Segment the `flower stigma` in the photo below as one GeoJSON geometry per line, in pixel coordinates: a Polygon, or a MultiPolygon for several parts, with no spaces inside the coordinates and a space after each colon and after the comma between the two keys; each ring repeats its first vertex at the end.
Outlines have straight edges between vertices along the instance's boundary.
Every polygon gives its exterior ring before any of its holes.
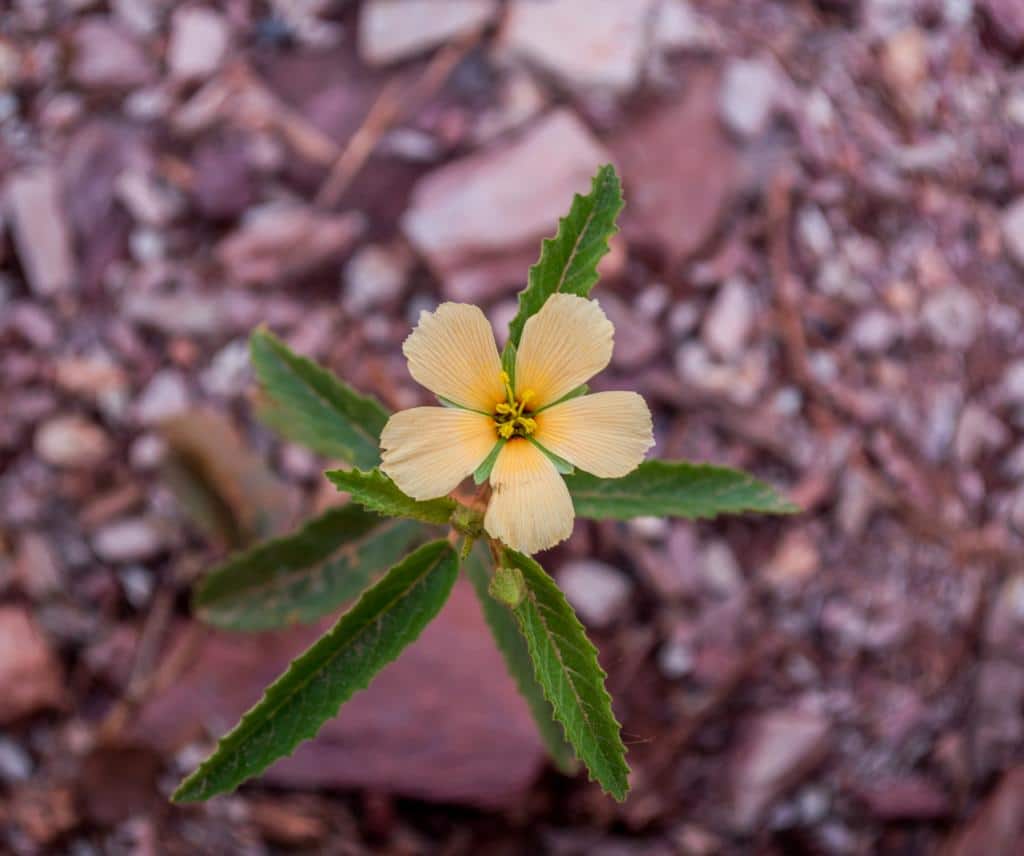
{"type": "Polygon", "coordinates": [[[518,400],[511,386],[511,380],[507,372],[502,371],[501,376],[505,388],[507,400],[497,404],[495,408],[494,423],[500,437],[506,440],[516,436],[528,436],[536,430],[536,421],[530,415],[525,415],[527,406],[536,393],[531,389],[524,390],[518,400]]]}

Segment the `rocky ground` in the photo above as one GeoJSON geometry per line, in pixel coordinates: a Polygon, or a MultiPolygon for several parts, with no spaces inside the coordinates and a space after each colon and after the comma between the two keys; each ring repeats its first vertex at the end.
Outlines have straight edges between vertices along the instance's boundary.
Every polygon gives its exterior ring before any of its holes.
{"type": "Polygon", "coordinates": [[[671,854],[786,853],[1013,854],[1024,837],[1024,393],[1024,7],[1016,0],[362,0],[282,0],[176,4],[166,0],[18,0],[0,11],[0,851],[15,853],[436,853],[671,854]],[[311,745],[238,794],[198,808],[170,808],[169,790],[310,636],[309,628],[261,638],[208,634],[188,619],[188,585],[229,549],[287,528],[336,497],[319,475],[326,462],[279,440],[252,419],[246,333],[260,322],[396,409],[420,401],[398,349],[417,313],[444,298],[478,302],[502,326],[539,243],[598,164],[611,160],[624,176],[629,206],[598,296],[617,328],[616,358],[600,383],[642,391],[654,409],[659,454],[745,466],[784,489],[807,510],[795,519],[580,525],[570,542],[545,556],[599,643],[634,768],[634,796],[617,806],[586,782],[549,772],[522,705],[504,677],[470,595],[462,590],[423,639],[311,745]],[[215,507],[196,501],[196,480],[222,498],[215,507]]]}

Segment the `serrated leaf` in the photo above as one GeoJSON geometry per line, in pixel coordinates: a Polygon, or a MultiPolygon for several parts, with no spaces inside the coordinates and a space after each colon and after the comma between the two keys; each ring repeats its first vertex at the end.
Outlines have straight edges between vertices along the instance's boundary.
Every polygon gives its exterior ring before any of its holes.
{"type": "Polygon", "coordinates": [[[629,768],[625,759],[626,751],[620,736],[620,726],[613,713],[610,697],[604,685],[606,674],[599,663],[596,650],[568,602],[552,578],[532,558],[507,548],[503,554],[503,564],[521,570],[526,594],[513,612],[528,648],[535,675],[578,758],[586,765],[592,779],[617,800],[624,800],[629,789],[629,768]]]}
{"type": "Polygon", "coordinates": [[[539,261],[530,269],[527,286],[519,295],[519,310],[510,324],[510,344],[518,345],[527,319],[537,312],[552,293],[567,293],[586,297],[599,279],[597,267],[600,260],[609,250],[608,241],[617,231],[616,220],[624,204],[619,180],[612,165],[601,166],[593,179],[591,191],[587,196],[575,195],[568,215],[560,220],[555,238],[543,240],[539,261]]]}
{"type": "Polygon", "coordinates": [[[389,517],[406,517],[432,524],[445,525],[458,505],[454,499],[444,497],[426,501],[417,501],[403,493],[391,479],[379,470],[375,469],[368,472],[357,470],[331,470],[324,474],[339,490],[350,493],[353,501],[370,510],[389,517]]]}
{"type": "Polygon", "coordinates": [[[458,574],[458,560],[452,547],[443,540],[425,545],[390,570],[337,624],[291,664],[288,670],[268,688],[259,703],[243,716],[236,728],[222,738],[213,754],[181,784],[171,799],[179,803],[201,801],[232,790],[247,779],[259,774],[277,759],[291,754],[302,741],[312,738],[354,693],[367,687],[374,676],[416,638],[446,602],[458,574]]]}
{"type": "Polygon", "coordinates": [[[187,411],[161,422],[160,430],[168,445],[168,453],[162,465],[162,476],[194,523],[209,537],[232,549],[247,547],[257,541],[284,534],[294,522],[285,485],[271,472],[262,458],[254,453],[231,421],[222,414],[201,408],[187,411]]]}
{"type": "Polygon", "coordinates": [[[328,370],[310,360],[295,354],[280,340],[265,329],[257,329],[250,338],[251,358],[265,397],[259,408],[260,419],[284,436],[325,456],[344,460],[364,469],[371,469],[379,463],[379,436],[390,414],[377,399],[358,393],[328,370]]]}
{"type": "Polygon", "coordinates": [[[554,719],[554,712],[535,676],[527,645],[518,628],[515,617],[508,607],[494,599],[489,592],[490,581],[489,564],[484,549],[478,545],[463,565],[480,602],[483,613],[508,670],[528,706],[550,758],[557,768],[568,774],[575,773],[576,761],[572,749],[566,741],[562,728],[554,719]]]}
{"type": "Polygon", "coordinates": [[[579,472],[566,478],[577,516],[599,519],[628,519],[641,516],[674,516],[694,519],[709,518],[728,513],[757,512],[772,514],[796,514],[800,509],[781,496],[770,486],[743,472],[723,467],[679,461],[648,460],[644,462],[635,470],[622,478],[606,479],[579,472]]]}
{"type": "Polygon", "coordinates": [[[353,600],[422,537],[424,529],[412,521],[388,521],[353,504],[329,510],[288,536],[265,542],[230,558],[199,581],[192,601],[197,617],[211,625],[235,631],[258,632],[292,624],[312,622],[353,600]]]}

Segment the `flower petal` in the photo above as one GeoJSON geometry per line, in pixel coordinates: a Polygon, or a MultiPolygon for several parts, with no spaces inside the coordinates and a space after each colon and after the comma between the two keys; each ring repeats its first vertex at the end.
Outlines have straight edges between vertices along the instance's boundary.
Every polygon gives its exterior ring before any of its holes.
{"type": "Polygon", "coordinates": [[[556,294],[550,297],[536,314],[527,320],[519,346],[516,365],[516,389],[517,395],[530,388],[535,393],[529,404],[534,409],[552,404],[605,368],[611,360],[614,328],[597,302],[573,295],[556,294]]]}
{"type": "Polygon", "coordinates": [[[497,442],[497,435],[492,418],[471,411],[444,407],[418,407],[396,413],[390,417],[381,434],[382,471],[392,479],[404,493],[419,501],[445,496],[479,466],[497,442]]]}
{"type": "Polygon", "coordinates": [[[501,377],[501,364],[492,328],[483,312],[474,305],[447,302],[439,305],[433,313],[422,311],[417,325],[402,346],[407,359],[410,373],[417,382],[435,394],[467,408],[492,413],[496,403],[506,398],[501,377]]]}
{"type": "Polygon", "coordinates": [[[613,391],[586,395],[566,401],[536,414],[537,427],[534,437],[545,448],[583,470],[598,477],[613,478],[624,476],[639,465],[648,449],[654,444],[651,415],[644,399],[635,392],[613,391]]]}
{"type": "Polygon", "coordinates": [[[563,479],[543,452],[526,439],[517,438],[506,443],[498,457],[490,478],[493,491],[485,517],[484,526],[487,532],[514,549],[530,554],[549,548],[569,537],[573,528],[574,511],[570,495],[563,479]]]}

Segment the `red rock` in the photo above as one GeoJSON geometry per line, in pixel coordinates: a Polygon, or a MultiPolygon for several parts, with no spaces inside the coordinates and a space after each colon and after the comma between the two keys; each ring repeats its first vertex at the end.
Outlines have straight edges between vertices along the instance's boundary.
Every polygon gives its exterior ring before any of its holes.
{"type": "Polygon", "coordinates": [[[370,65],[382,65],[411,57],[448,40],[469,32],[484,25],[494,17],[499,8],[496,0],[370,0],[361,10],[359,26],[359,51],[362,59],[370,65]]]}
{"type": "Polygon", "coordinates": [[[5,723],[44,708],[60,706],[64,699],[62,669],[41,630],[27,611],[17,606],[0,606],[0,723],[5,723]]]}
{"type": "Polygon", "coordinates": [[[682,262],[703,247],[716,231],[737,186],[738,159],[736,151],[720,126],[717,113],[717,83],[714,75],[703,71],[690,80],[685,95],[674,103],[660,105],[645,118],[631,124],[609,143],[623,174],[628,203],[623,216],[624,231],[630,243],[657,244],[673,263],[682,262]]]}
{"type": "Polygon", "coordinates": [[[30,287],[39,296],[49,296],[67,289],[73,284],[75,269],[70,237],[56,173],[46,166],[20,172],[10,179],[6,193],[18,254],[30,287]]]}
{"type": "Polygon", "coordinates": [[[745,740],[738,749],[732,780],[734,825],[741,830],[752,829],[769,806],[816,767],[822,761],[828,746],[829,721],[821,715],[803,711],[777,710],[760,715],[751,724],[745,740]]]}
{"type": "Polygon", "coordinates": [[[886,821],[911,820],[929,820],[947,816],[951,809],[949,796],[932,781],[922,776],[907,775],[900,777],[885,777],[855,789],[858,795],[877,818],[886,821]]]}
{"type": "MultiPolygon", "coordinates": [[[[516,805],[539,771],[544,755],[531,719],[494,646],[471,589],[460,582],[442,613],[401,657],[378,675],[369,688],[353,697],[334,720],[328,722],[315,740],[302,745],[291,758],[282,759],[262,777],[262,782],[303,789],[330,787],[375,789],[402,796],[495,809],[516,805]]],[[[172,687],[145,707],[136,726],[137,737],[155,744],[163,753],[172,753],[209,730],[218,733],[230,728],[273,679],[327,626],[257,636],[214,634],[204,644],[191,669],[172,687]]]]}
{"type": "Polygon", "coordinates": [[[1024,767],[1017,766],[1005,774],[989,797],[966,825],[951,836],[942,852],[946,856],[1019,856],[1021,843],[1024,839],[1024,767]]]}
{"type": "Polygon", "coordinates": [[[127,29],[105,16],[95,15],[82,20],[74,33],[70,73],[76,82],[85,88],[112,89],[126,89],[146,84],[155,77],[155,69],[149,58],[127,29]]]}
{"type": "Polygon", "coordinates": [[[573,112],[561,108],[535,123],[514,142],[494,146],[435,170],[417,184],[402,223],[405,233],[444,283],[446,295],[454,299],[476,299],[489,287],[492,297],[503,285],[523,283],[527,267],[536,260],[541,237],[553,235],[575,192],[589,192],[590,180],[598,166],[611,159],[573,112]]]}
{"type": "Polygon", "coordinates": [[[312,209],[297,206],[283,205],[263,209],[220,242],[216,252],[230,279],[241,284],[266,285],[294,278],[337,260],[348,250],[362,229],[362,219],[356,214],[320,214],[312,209]]]}
{"type": "Polygon", "coordinates": [[[637,0],[631,4],[617,0],[551,0],[541,3],[528,1],[511,3],[500,38],[499,50],[511,56],[539,66],[569,85],[583,90],[603,89],[627,93],[639,83],[645,58],[654,0],[637,0]]]}
{"type": "Polygon", "coordinates": [[[1018,0],[979,0],[978,8],[996,39],[1007,51],[1016,52],[1024,50],[1024,5],[1018,0]]]}

